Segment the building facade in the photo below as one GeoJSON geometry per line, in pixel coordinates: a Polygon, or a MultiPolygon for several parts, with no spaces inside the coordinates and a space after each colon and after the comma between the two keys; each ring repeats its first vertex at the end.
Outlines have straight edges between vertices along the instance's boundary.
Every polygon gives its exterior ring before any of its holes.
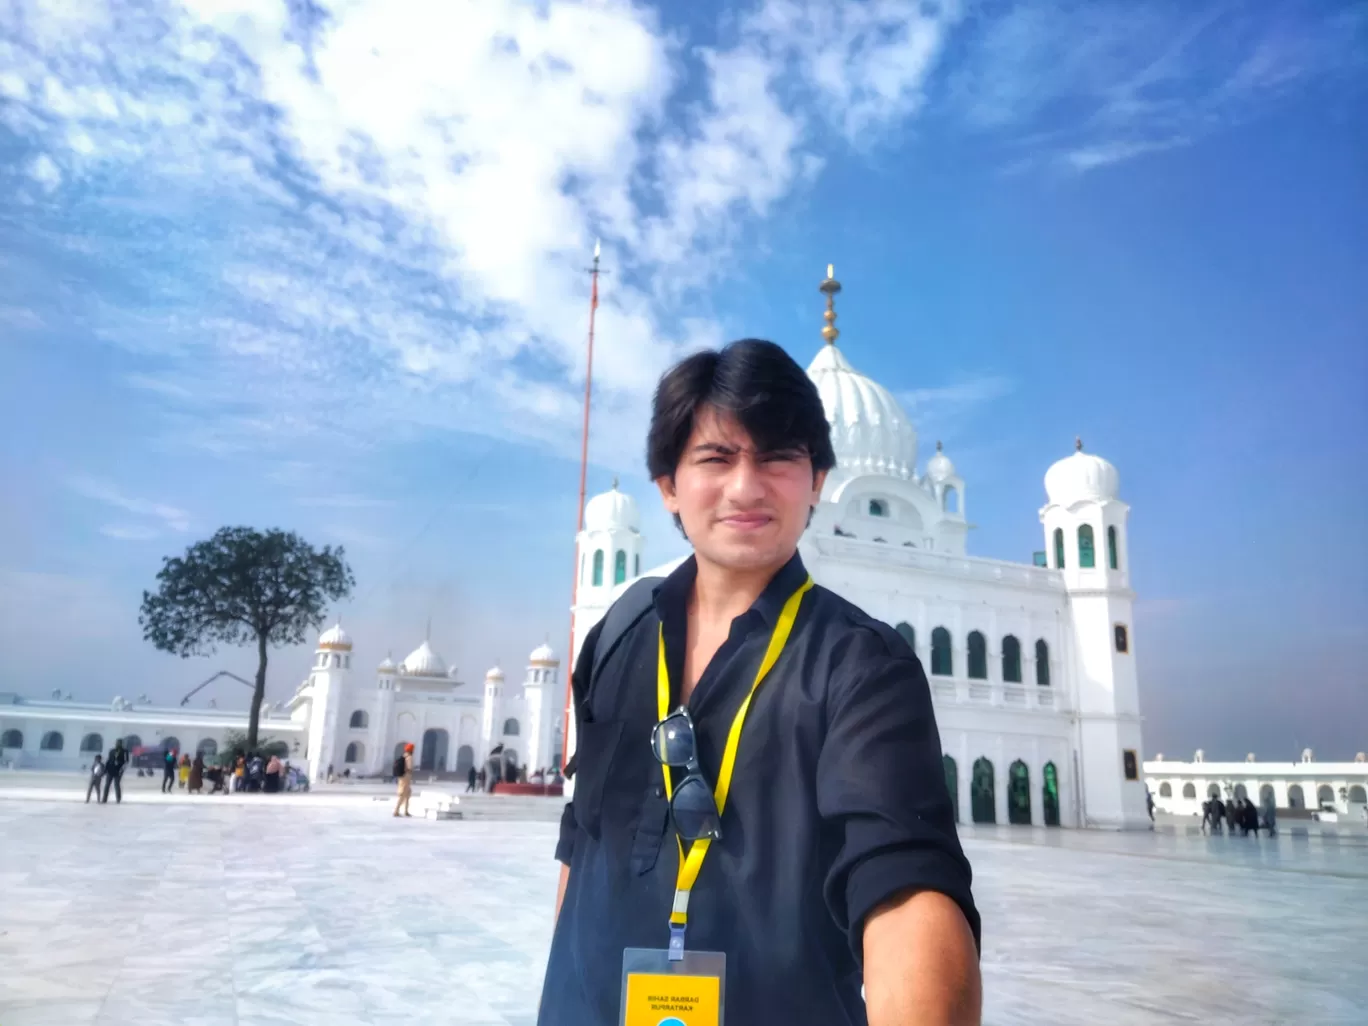
{"type": "Polygon", "coordinates": [[[1222,799],[1247,798],[1262,806],[1270,797],[1277,809],[1328,811],[1362,820],[1368,801],[1368,755],[1359,752],[1351,762],[1316,762],[1311,749],[1305,749],[1297,762],[1259,762],[1251,752],[1243,762],[1208,762],[1200,749],[1189,762],[1170,760],[1160,754],[1144,764],[1145,780],[1157,809],[1177,815],[1201,815],[1202,803],[1216,796],[1222,799]]]}
{"type": "MultiPolygon", "coordinates": [[[[1116,467],[1081,447],[1049,468],[1044,477],[1045,503],[1038,511],[1043,550],[1029,565],[968,555],[967,485],[939,443],[919,473],[917,430],[890,391],[855,369],[837,346],[833,297],[841,288],[828,274],[824,343],[807,368],[823,402],[837,458],[799,552],[815,581],[897,628],[927,670],[943,747],[946,780],[961,821],[1135,829],[1150,826],[1141,769],[1142,739],[1128,548],[1129,506],[1122,500],[1116,467]]],[[[639,572],[644,546],[636,501],[616,487],[586,503],[583,532],[577,537],[579,574],[571,657],[611,604],[638,576],[664,576],[676,563],[639,572]]]]}

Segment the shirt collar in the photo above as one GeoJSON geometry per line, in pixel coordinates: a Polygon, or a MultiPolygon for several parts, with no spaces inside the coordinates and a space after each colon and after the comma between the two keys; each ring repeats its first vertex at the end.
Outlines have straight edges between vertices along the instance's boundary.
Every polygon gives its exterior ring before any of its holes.
{"type": "MultiPolygon", "coordinates": [[[[776,623],[785,603],[807,578],[808,574],[799,554],[796,550],[789,561],[778,570],[750,608],[750,612],[758,613],[771,627],[776,623]]],[[[677,615],[687,608],[687,601],[697,575],[696,557],[691,555],[655,588],[653,594],[657,614],[663,622],[668,611],[677,615]]]]}

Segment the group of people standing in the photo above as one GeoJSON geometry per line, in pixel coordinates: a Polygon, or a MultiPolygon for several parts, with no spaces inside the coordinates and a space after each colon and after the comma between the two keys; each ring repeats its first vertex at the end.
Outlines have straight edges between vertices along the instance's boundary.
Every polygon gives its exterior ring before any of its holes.
{"type": "Polygon", "coordinates": [[[1258,807],[1244,795],[1235,797],[1224,803],[1218,795],[1214,795],[1203,803],[1202,832],[1206,833],[1209,827],[1212,833],[1222,833],[1223,827],[1233,836],[1238,828],[1244,837],[1252,833],[1256,835],[1260,829],[1267,829],[1270,836],[1276,834],[1276,808],[1271,796],[1265,797],[1262,807],[1258,807]]]}
{"type": "MultiPolygon", "coordinates": [[[[231,766],[208,766],[201,752],[192,757],[169,748],[163,755],[162,794],[173,793],[178,787],[190,793],[202,793],[206,779],[212,784],[210,793],[247,792],[275,793],[282,791],[307,788],[307,781],[295,769],[275,755],[265,756],[259,753],[237,755],[231,766]]],[[[100,803],[107,802],[112,789],[117,804],[122,800],[121,778],[131,759],[131,754],[120,738],[105,756],[95,755],[91,769],[86,798],[88,804],[93,797],[100,803]]]]}

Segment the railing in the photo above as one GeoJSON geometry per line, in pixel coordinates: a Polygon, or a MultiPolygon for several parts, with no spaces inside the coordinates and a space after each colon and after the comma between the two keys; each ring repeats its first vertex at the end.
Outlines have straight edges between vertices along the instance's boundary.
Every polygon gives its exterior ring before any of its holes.
{"type": "Polygon", "coordinates": [[[884,567],[895,567],[921,570],[977,580],[1001,582],[1060,592],[1065,591],[1062,573],[1056,570],[975,557],[959,556],[897,545],[829,535],[818,535],[813,540],[820,555],[855,562],[869,563],[884,567]]]}
{"type": "Polygon", "coordinates": [[[986,706],[1019,709],[1042,709],[1051,710],[1063,707],[1063,702],[1056,702],[1056,693],[1052,688],[1010,683],[1003,683],[955,678],[931,677],[930,682],[933,699],[936,703],[986,706]]]}

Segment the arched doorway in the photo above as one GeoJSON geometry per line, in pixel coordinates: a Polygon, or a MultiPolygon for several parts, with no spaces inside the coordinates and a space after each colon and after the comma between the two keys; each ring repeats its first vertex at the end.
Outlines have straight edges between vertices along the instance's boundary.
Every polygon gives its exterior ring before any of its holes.
{"type": "Polygon", "coordinates": [[[1334,806],[1335,798],[1334,789],[1328,785],[1322,785],[1318,788],[1317,795],[1318,809],[1328,805],[1334,806]]]}
{"type": "Polygon", "coordinates": [[[505,747],[502,756],[503,760],[502,779],[510,783],[519,781],[519,768],[518,755],[514,749],[505,747]]]}
{"type": "Polygon", "coordinates": [[[136,734],[129,734],[124,740],[124,748],[131,753],[143,745],[140,736],[136,734]]]}
{"type": "Polygon", "coordinates": [[[179,739],[172,735],[164,738],[159,746],[161,751],[165,753],[169,751],[179,751],[181,747],[179,739]]]}
{"type": "Polygon", "coordinates": [[[1305,800],[1303,790],[1301,786],[1297,784],[1291,784],[1288,789],[1288,808],[1305,808],[1305,800]]]}
{"type": "Polygon", "coordinates": [[[426,771],[442,772],[446,770],[449,739],[448,733],[445,729],[437,728],[431,728],[423,732],[421,754],[419,769],[426,771]]]}
{"type": "Polygon", "coordinates": [[[468,774],[469,770],[474,766],[474,750],[472,746],[468,745],[463,745],[458,748],[455,770],[458,774],[468,774]]]}
{"type": "Polygon", "coordinates": [[[1261,805],[1274,804],[1275,792],[1273,786],[1270,784],[1263,784],[1260,788],[1259,796],[1261,805]]]}
{"type": "Polygon", "coordinates": [[[82,739],[80,750],[81,753],[103,753],[103,739],[101,734],[97,733],[89,733],[82,739]]]}
{"type": "Polygon", "coordinates": [[[1362,785],[1354,785],[1348,788],[1348,801],[1352,803],[1368,803],[1368,793],[1362,785]]]}
{"type": "Polygon", "coordinates": [[[1234,788],[1234,797],[1237,799],[1247,799],[1247,790],[1245,785],[1237,783],[1234,788]]]}
{"type": "Polygon", "coordinates": [[[943,765],[946,785],[949,795],[955,822],[959,823],[958,794],[957,763],[950,755],[943,755],[943,765]]]}
{"type": "Polygon", "coordinates": [[[197,744],[197,753],[201,756],[207,758],[212,758],[217,756],[218,752],[218,746],[217,741],[213,738],[204,738],[197,744]]]}
{"type": "Polygon", "coordinates": [[[971,784],[971,808],[973,822],[991,824],[996,822],[995,809],[995,785],[993,764],[985,757],[981,757],[974,763],[971,784]]]}
{"type": "Polygon", "coordinates": [[[1054,762],[1047,762],[1043,769],[1042,799],[1043,803],[1044,822],[1047,827],[1060,827],[1060,814],[1057,771],[1054,762]]]}
{"type": "Polygon", "coordinates": [[[1008,818],[1010,823],[1016,825],[1031,825],[1031,803],[1029,773],[1027,766],[1020,760],[1015,760],[1009,768],[1008,818]]]}

